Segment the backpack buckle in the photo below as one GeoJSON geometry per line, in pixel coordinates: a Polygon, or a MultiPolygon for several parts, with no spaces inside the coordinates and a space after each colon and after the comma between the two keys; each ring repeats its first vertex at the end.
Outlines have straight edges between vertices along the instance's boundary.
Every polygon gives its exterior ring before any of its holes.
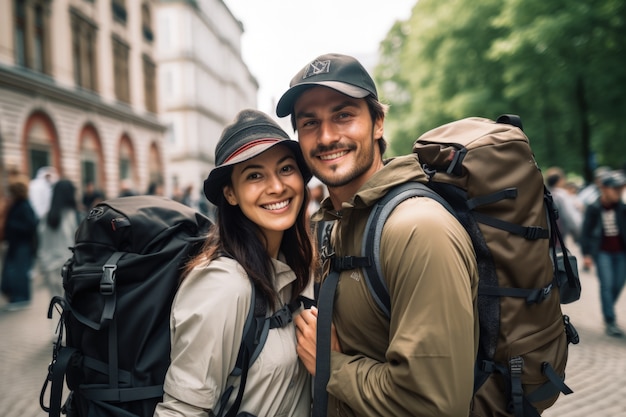
{"type": "Polygon", "coordinates": [[[282,328],[293,320],[292,314],[287,305],[285,305],[280,309],[273,314],[270,319],[270,328],[282,328]]]}
{"type": "Polygon", "coordinates": [[[100,293],[104,295],[112,295],[115,290],[115,272],[118,266],[114,264],[105,264],[103,267],[103,272],[102,277],[100,283],[100,293]]]}

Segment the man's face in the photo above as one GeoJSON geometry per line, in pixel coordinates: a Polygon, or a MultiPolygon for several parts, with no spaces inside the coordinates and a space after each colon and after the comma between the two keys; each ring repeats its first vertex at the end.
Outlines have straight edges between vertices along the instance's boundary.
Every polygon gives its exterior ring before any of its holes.
{"type": "Polygon", "coordinates": [[[376,140],[383,136],[383,120],[379,119],[373,124],[365,99],[355,99],[329,88],[320,86],[305,90],[295,103],[294,110],[298,139],[307,163],[314,175],[329,187],[340,187],[355,181],[362,185],[380,166],[380,153],[376,140]]]}

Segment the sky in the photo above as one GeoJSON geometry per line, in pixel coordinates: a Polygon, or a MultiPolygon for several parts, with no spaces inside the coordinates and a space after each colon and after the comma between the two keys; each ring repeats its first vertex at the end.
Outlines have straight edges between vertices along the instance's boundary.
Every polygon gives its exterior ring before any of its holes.
{"type": "Polygon", "coordinates": [[[258,108],[275,116],[275,104],[288,87],[291,79],[299,70],[319,55],[333,52],[356,56],[370,71],[376,63],[378,47],[396,21],[408,19],[416,0],[223,0],[234,16],[243,23],[244,31],[241,42],[243,60],[259,84],[258,108]]]}

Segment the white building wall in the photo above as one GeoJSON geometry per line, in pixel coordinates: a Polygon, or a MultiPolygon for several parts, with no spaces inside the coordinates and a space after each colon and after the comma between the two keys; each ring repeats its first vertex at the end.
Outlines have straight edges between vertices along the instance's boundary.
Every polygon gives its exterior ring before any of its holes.
{"type": "Polygon", "coordinates": [[[157,7],[156,19],[158,38],[156,44],[156,54],[159,64],[159,98],[161,119],[168,128],[168,154],[170,158],[170,169],[169,188],[173,187],[174,178],[180,187],[194,185],[194,195],[199,195],[202,182],[214,164],[214,149],[222,130],[240,110],[247,107],[256,108],[258,84],[243,61],[241,55],[241,36],[244,29],[221,0],[199,0],[194,3],[182,0],[160,3],[157,7]]]}

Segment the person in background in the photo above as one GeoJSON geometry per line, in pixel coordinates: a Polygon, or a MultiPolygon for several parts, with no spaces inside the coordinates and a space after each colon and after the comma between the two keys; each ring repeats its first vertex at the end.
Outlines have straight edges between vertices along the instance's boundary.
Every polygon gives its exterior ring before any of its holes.
{"type": "Polygon", "coordinates": [[[29,200],[33,209],[37,215],[38,219],[42,219],[49,210],[52,193],[52,188],[59,178],[56,168],[49,166],[45,166],[38,169],[35,178],[29,182],[29,200]]]}
{"type": "MultiPolygon", "coordinates": [[[[389,287],[392,309],[390,319],[378,308],[369,290],[361,267],[341,272],[332,313],[330,376],[325,388],[328,393],[327,416],[469,416],[474,384],[474,363],[478,349],[478,327],[477,298],[478,276],[474,250],[469,236],[461,224],[440,204],[429,198],[411,198],[399,204],[389,217],[382,232],[380,254],[382,273],[389,287]]],[[[383,137],[386,106],[379,102],[374,82],[362,65],[353,57],[337,54],[326,54],[315,59],[292,78],[289,89],[279,100],[276,112],[279,117],[290,115],[303,154],[312,173],[328,187],[329,196],[312,220],[335,221],[329,245],[339,257],[360,254],[366,223],[373,205],[393,187],[408,181],[427,181],[415,154],[383,161],[386,143],[383,137]]],[[[319,381],[316,371],[317,311],[310,308],[296,318],[299,356],[311,374],[319,381]]],[[[324,269],[328,273],[331,264],[328,259],[324,269]]],[[[323,280],[320,294],[326,293],[323,280]]],[[[325,299],[320,295],[320,309],[325,299]]]]}
{"type": "Polygon", "coordinates": [[[579,243],[582,224],[582,213],[577,204],[577,200],[566,188],[567,180],[562,169],[558,167],[551,167],[546,171],[545,180],[547,187],[551,193],[553,200],[558,211],[558,224],[564,238],[570,236],[575,241],[579,243]]]}
{"type": "MultiPolygon", "coordinates": [[[[311,177],[297,144],[266,114],[253,110],[242,110],[233,123],[225,128],[217,144],[215,154],[216,166],[205,181],[204,190],[207,199],[218,207],[217,221],[210,233],[201,254],[189,264],[173,304],[171,314],[171,363],[165,379],[163,402],[157,405],[154,417],[191,417],[223,415],[220,399],[234,377],[229,376],[235,364],[252,295],[251,282],[267,301],[269,314],[303,296],[311,298],[313,294],[310,272],[313,258],[306,214],[307,200],[306,184],[311,177]]],[[[285,327],[270,329],[261,353],[249,369],[239,415],[304,417],[310,415],[310,377],[296,354],[295,326],[290,321],[285,327]]],[[[233,404],[240,383],[236,376],[232,395],[226,398],[226,410],[233,404]]]]}
{"type": "Polygon", "coordinates": [[[320,207],[321,203],[325,197],[325,187],[323,183],[314,177],[311,181],[309,185],[310,195],[310,200],[308,208],[309,215],[313,215],[320,207]]]}
{"type": "Polygon", "coordinates": [[[95,184],[91,180],[85,184],[82,199],[82,211],[87,214],[95,205],[105,200],[104,192],[96,188],[95,184]]]}
{"type": "Polygon", "coordinates": [[[607,166],[598,166],[594,171],[594,177],[593,182],[589,183],[579,191],[578,195],[578,199],[583,208],[583,213],[588,205],[596,201],[600,194],[599,187],[600,189],[600,180],[606,173],[611,172],[611,167],[607,166]]]}
{"type": "Polygon", "coordinates": [[[62,284],[61,270],[64,264],[72,255],[71,247],[73,247],[75,234],[79,221],[79,214],[75,187],[71,181],[66,179],[61,179],[54,185],[50,208],[46,216],[39,223],[39,246],[37,258],[44,283],[50,292],[51,296],[62,296],[64,292],[62,284]]]}
{"type": "Polygon", "coordinates": [[[586,208],[584,218],[581,239],[584,267],[588,269],[595,263],[597,275],[599,280],[601,305],[606,334],[615,337],[624,337],[624,332],[618,325],[614,306],[617,301],[626,281],[626,206],[621,197],[626,183],[626,179],[621,171],[609,171],[599,178],[599,197],[586,208]]]}
{"type": "Polygon", "coordinates": [[[131,180],[126,178],[120,181],[120,189],[118,197],[122,197],[135,196],[136,194],[131,180]]]}
{"type": "Polygon", "coordinates": [[[160,182],[154,181],[149,184],[146,194],[149,195],[162,196],[164,195],[163,184],[160,182]]]}
{"type": "Polygon", "coordinates": [[[9,302],[4,308],[7,312],[27,307],[31,301],[31,269],[34,263],[36,251],[37,230],[38,218],[29,201],[29,179],[23,175],[17,175],[10,179],[8,186],[9,199],[4,228],[4,238],[7,243],[7,248],[4,256],[0,289],[9,302]]]}

